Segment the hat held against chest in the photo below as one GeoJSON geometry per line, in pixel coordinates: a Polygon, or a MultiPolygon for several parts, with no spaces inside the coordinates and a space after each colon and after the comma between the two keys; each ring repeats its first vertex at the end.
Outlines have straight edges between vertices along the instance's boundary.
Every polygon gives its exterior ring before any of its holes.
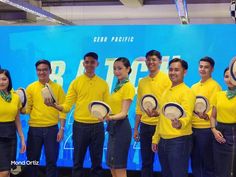
{"type": "Polygon", "coordinates": [[[92,117],[99,118],[105,118],[106,115],[111,113],[111,109],[105,102],[99,101],[92,101],[89,105],[89,110],[92,117]]]}
{"type": "Polygon", "coordinates": [[[21,88],[18,88],[15,92],[19,95],[22,106],[22,108],[25,108],[27,103],[27,98],[25,89],[20,87],[21,88]]]}
{"type": "Polygon", "coordinates": [[[158,102],[155,96],[151,94],[146,94],[141,98],[140,107],[141,105],[141,110],[144,112],[148,110],[156,110],[158,107],[158,102]]]}
{"type": "Polygon", "coordinates": [[[210,106],[207,98],[203,96],[196,96],[196,98],[194,110],[195,113],[207,113],[209,110],[210,106]]]}
{"type": "Polygon", "coordinates": [[[229,67],[230,79],[231,83],[236,86],[236,57],[233,57],[233,58],[230,63],[229,67]]]}
{"type": "Polygon", "coordinates": [[[162,109],[162,113],[163,113],[165,117],[171,120],[178,119],[182,117],[186,117],[185,111],[184,110],[180,104],[174,102],[170,102],[166,104],[165,104],[162,109]]]}
{"type": "Polygon", "coordinates": [[[52,90],[52,89],[48,83],[46,83],[45,86],[41,91],[42,95],[45,101],[45,99],[52,99],[54,104],[56,102],[56,98],[52,90]]]}

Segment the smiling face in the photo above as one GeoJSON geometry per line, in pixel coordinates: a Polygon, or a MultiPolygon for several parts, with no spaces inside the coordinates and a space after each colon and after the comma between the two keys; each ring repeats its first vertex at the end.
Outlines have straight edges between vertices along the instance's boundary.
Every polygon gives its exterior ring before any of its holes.
{"type": "Polygon", "coordinates": [[[204,61],[200,61],[198,70],[200,75],[203,80],[206,80],[211,77],[212,71],[213,73],[213,68],[209,62],[204,61]]]}
{"type": "Polygon", "coordinates": [[[183,82],[184,76],[186,73],[186,71],[182,66],[180,62],[174,62],[170,64],[169,69],[169,77],[172,82],[172,86],[175,86],[183,82]]]}
{"type": "Polygon", "coordinates": [[[234,86],[230,80],[230,73],[229,69],[225,72],[224,77],[225,84],[226,84],[228,88],[234,88],[235,86],[235,84],[234,86]]]}
{"type": "Polygon", "coordinates": [[[40,64],[39,64],[36,69],[38,78],[41,83],[47,83],[49,80],[49,76],[51,73],[51,71],[48,65],[46,64],[42,64],[44,63],[40,64]]]}
{"type": "Polygon", "coordinates": [[[0,90],[3,91],[7,92],[8,91],[9,81],[8,77],[3,73],[1,73],[0,76],[0,90]]]}
{"type": "Polygon", "coordinates": [[[146,64],[148,69],[150,73],[154,73],[158,71],[159,71],[160,66],[161,64],[161,60],[155,55],[150,55],[152,56],[148,56],[146,59],[146,64]]]}
{"type": "Polygon", "coordinates": [[[98,65],[98,61],[94,58],[90,56],[86,56],[88,57],[85,57],[83,64],[83,65],[85,69],[85,73],[90,74],[94,74],[95,72],[95,70],[98,65]]]}
{"type": "Polygon", "coordinates": [[[117,80],[121,81],[128,77],[128,74],[130,70],[130,67],[126,67],[122,61],[116,61],[114,64],[113,69],[114,75],[119,79],[117,80]]]}

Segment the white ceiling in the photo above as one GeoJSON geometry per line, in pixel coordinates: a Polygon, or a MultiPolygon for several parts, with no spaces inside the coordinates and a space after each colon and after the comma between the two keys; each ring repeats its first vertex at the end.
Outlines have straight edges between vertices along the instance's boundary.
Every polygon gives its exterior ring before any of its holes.
{"type": "MultiPolygon", "coordinates": [[[[142,0],[119,0],[125,4],[123,5],[94,5],[72,6],[46,6],[41,8],[55,15],[70,21],[77,25],[81,25],[118,24],[180,24],[175,4],[162,4],[142,5],[142,0]]],[[[229,9],[230,5],[230,1],[229,3],[212,3],[204,4],[200,3],[188,4],[188,12],[190,20],[190,24],[207,24],[205,23],[214,24],[225,24],[234,23],[233,19],[230,17],[230,13],[229,9]]],[[[53,25],[54,23],[41,18],[37,18],[37,20],[33,22],[25,21],[14,21],[10,20],[2,21],[0,19],[0,25],[12,25],[10,24],[19,25],[49,25],[49,24],[53,25]]],[[[5,7],[0,3],[0,15],[5,7]]]]}

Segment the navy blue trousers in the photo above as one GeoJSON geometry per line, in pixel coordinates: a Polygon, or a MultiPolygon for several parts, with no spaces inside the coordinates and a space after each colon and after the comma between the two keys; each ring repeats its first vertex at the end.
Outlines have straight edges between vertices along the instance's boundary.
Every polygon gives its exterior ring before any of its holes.
{"type": "Polygon", "coordinates": [[[194,177],[215,177],[214,172],[213,150],[213,141],[214,137],[212,133],[210,128],[199,129],[193,128],[193,147],[191,155],[191,162],[192,172],[194,177]]]}
{"type": "Polygon", "coordinates": [[[38,167],[37,162],[39,162],[41,154],[42,148],[44,146],[45,153],[46,159],[46,177],[57,177],[57,162],[59,150],[59,144],[57,141],[58,126],[56,124],[55,126],[45,127],[29,127],[27,142],[27,164],[28,162],[27,169],[27,176],[30,177],[37,177],[38,175],[38,167]]]}
{"type": "Polygon", "coordinates": [[[191,150],[192,146],[192,135],[187,135],[189,136],[184,136],[176,138],[170,139],[165,139],[161,138],[159,143],[158,146],[158,154],[160,162],[161,167],[162,177],[188,177],[188,164],[191,150]]]}
{"type": "Polygon", "coordinates": [[[89,148],[90,155],[92,164],[90,175],[90,177],[103,177],[102,166],[101,167],[103,151],[104,137],[104,124],[102,123],[89,124],[85,123],[81,123],[74,121],[73,126],[73,137],[72,135],[73,141],[74,150],[73,157],[73,162],[74,162],[72,174],[73,177],[84,177],[84,173],[83,166],[84,161],[87,150],[89,148]]]}
{"type": "Polygon", "coordinates": [[[155,153],[153,152],[151,148],[152,144],[152,137],[155,131],[156,126],[152,125],[149,125],[142,123],[140,125],[140,140],[141,150],[142,164],[141,177],[153,177],[153,169],[154,157],[155,153]]]}

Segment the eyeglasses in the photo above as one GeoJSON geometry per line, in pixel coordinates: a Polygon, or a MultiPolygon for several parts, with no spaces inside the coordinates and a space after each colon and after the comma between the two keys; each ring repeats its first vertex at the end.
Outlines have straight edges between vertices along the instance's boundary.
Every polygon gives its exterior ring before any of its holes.
{"type": "Polygon", "coordinates": [[[43,68],[45,69],[37,69],[37,72],[44,72],[44,73],[49,71],[49,69],[47,68],[43,68]]]}

